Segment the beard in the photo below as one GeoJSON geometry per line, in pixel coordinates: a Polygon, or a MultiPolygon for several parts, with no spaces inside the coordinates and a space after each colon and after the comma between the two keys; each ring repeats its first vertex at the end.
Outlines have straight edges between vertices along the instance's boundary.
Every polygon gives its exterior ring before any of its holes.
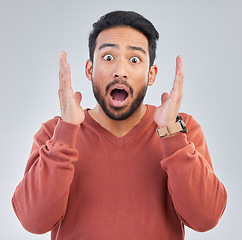
{"type": "Polygon", "coordinates": [[[129,85],[127,81],[123,80],[119,80],[117,79],[107,85],[106,89],[106,93],[105,96],[101,95],[101,92],[99,87],[95,84],[93,78],[92,80],[92,86],[94,95],[97,101],[106,115],[110,118],[114,120],[119,121],[124,120],[131,116],[142,103],[147,91],[148,85],[146,84],[142,87],[137,96],[135,99],[133,99],[132,103],[123,107],[116,107],[109,105],[110,109],[109,110],[107,104],[105,101],[105,97],[107,94],[109,88],[115,84],[119,83],[125,85],[130,88],[131,96],[129,97],[133,98],[133,88],[129,85]]]}

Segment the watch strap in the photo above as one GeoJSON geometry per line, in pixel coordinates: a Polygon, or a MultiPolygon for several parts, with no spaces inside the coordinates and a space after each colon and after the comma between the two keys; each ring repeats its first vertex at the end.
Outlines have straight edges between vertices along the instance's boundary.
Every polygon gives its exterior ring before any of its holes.
{"type": "Polygon", "coordinates": [[[177,119],[178,121],[163,128],[158,128],[157,131],[158,136],[161,137],[169,136],[175,134],[179,132],[187,132],[187,129],[184,122],[181,117],[181,116],[178,115],[177,119]]]}

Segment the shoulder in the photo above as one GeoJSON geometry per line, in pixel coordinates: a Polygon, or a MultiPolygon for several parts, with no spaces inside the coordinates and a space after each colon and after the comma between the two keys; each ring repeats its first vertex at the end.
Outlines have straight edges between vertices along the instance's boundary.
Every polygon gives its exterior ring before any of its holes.
{"type": "Polygon", "coordinates": [[[35,135],[45,134],[46,135],[51,138],[53,136],[54,130],[56,126],[61,118],[58,116],[56,116],[43,123],[42,124],[39,130],[35,135]]]}
{"type": "Polygon", "coordinates": [[[153,115],[154,114],[156,109],[157,109],[157,106],[153,105],[146,104],[148,105],[146,105],[147,107],[147,112],[150,116],[152,114],[153,115]]]}
{"type": "Polygon", "coordinates": [[[183,119],[184,122],[188,131],[186,134],[189,142],[193,142],[198,146],[199,144],[202,145],[205,143],[205,136],[204,136],[202,128],[200,124],[195,120],[193,116],[185,113],[179,113],[183,119]]]}
{"type": "Polygon", "coordinates": [[[201,126],[200,125],[195,119],[192,115],[182,112],[178,114],[182,117],[182,118],[186,126],[190,128],[194,128],[198,127],[200,128],[201,126]]]}

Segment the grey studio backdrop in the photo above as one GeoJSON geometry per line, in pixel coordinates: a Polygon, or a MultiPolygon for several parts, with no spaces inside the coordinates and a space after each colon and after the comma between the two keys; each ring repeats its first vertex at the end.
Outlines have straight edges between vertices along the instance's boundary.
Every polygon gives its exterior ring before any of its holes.
{"type": "Polygon", "coordinates": [[[186,228],[186,239],[191,240],[209,239],[213,240],[242,239],[241,226],[242,202],[241,173],[242,161],[240,152],[242,148],[241,139],[241,124],[242,116],[241,112],[242,28],[242,0],[168,0],[139,1],[125,0],[119,1],[109,0],[78,1],[46,0],[37,1],[17,0],[0,0],[0,28],[1,32],[0,45],[0,102],[1,106],[0,129],[0,147],[1,171],[0,178],[1,196],[0,200],[1,212],[0,222],[1,230],[1,239],[18,239],[22,240],[43,239],[50,239],[50,233],[42,235],[34,235],[24,230],[14,214],[11,204],[11,198],[16,187],[22,178],[31,147],[34,135],[42,123],[55,116],[60,114],[58,98],[58,59],[62,50],[66,50],[71,68],[73,88],[82,92],[83,96],[82,107],[95,107],[95,100],[93,96],[90,82],[86,78],[84,72],[85,61],[88,57],[87,39],[93,22],[108,11],[117,10],[135,10],[152,21],[160,33],[160,40],[158,44],[156,64],[160,67],[155,85],[149,88],[145,102],[155,105],[159,105],[162,92],[170,91],[174,77],[175,65],[175,58],[180,53],[184,59],[184,94],[181,111],[191,114],[201,124],[206,137],[216,174],[225,185],[228,193],[228,201],[227,208],[219,224],[212,230],[205,233],[199,233],[186,228]]]}

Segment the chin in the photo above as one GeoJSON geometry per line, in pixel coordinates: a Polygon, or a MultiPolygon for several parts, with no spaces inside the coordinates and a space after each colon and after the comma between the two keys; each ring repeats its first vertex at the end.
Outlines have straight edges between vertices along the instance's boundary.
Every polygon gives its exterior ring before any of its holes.
{"type": "Polygon", "coordinates": [[[130,117],[133,113],[134,112],[129,110],[124,111],[120,109],[116,109],[116,106],[115,109],[111,110],[104,109],[102,108],[104,112],[109,118],[113,120],[120,121],[124,120],[130,117]]]}
{"type": "Polygon", "coordinates": [[[100,105],[104,112],[109,118],[117,121],[121,121],[127,119],[134,114],[136,110],[140,107],[143,102],[143,99],[144,97],[140,98],[136,98],[131,104],[132,105],[128,105],[121,107],[115,107],[111,105],[110,104],[108,109],[107,106],[107,105],[102,103],[100,105]]]}

